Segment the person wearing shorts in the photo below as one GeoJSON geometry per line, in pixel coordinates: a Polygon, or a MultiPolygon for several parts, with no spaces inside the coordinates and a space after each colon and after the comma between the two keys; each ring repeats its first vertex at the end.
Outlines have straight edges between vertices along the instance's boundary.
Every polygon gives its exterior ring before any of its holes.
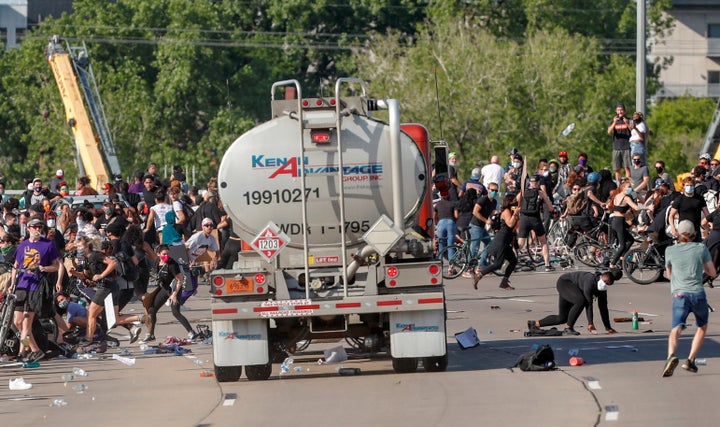
{"type": "Polygon", "coordinates": [[[615,172],[615,179],[619,182],[621,170],[624,168],[626,177],[630,176],[631,159],[630,150],[630,140],[631,132],[630,127],[631,121],[625,115],[625,105],[619,102],[616,106],[616,115],[608,126],[607,133],[612,136],[613,145],[612,160],[612,166],[615,172]]]}
{"type": "Polygon", "coordinates": [[[519,227],[517,235],[519,251],[523,248],[527,239],[530,235],[531,231],[535,231],[535,236],[541,244],[541,250],[545,265],[545,271],[549,272],[554,270],[549,261],[549,247],[545,235],[545,230],[539,208],[544,205],[546,212],[551,212],[553,208],[552,204],[544,191],[538,188],[538,178],[536,174],[529,177],[529,186],[524,192],[517,195],[517,201],[520,206],[520,212],[519,227]],[[532,202],[526,202],[527,198],[537,199],[532,202]],[[533,207],[532,212],[525,207],[532,205],[533,207]]]}
{"type": "Polygon", "coordinates": [[[32,325],[36,314],[42,311],[42,305],[48,302],[43,300],[43,280],[47,273],[57,272],[60,268],[59,255],[54,243],[42,235],[45,224],[42,220],[36,218],[29,221],[26,226],[29,237],[19,245],[15,253],[15,268],[21,268],[20,274],[11,276],[11,289],[15,290],[17,297],[13,321],[22,338],[19,354],[21,359],[28,362],[38,361],[44,358],[45,354],[38,345],[32,332],[32,325]]]}
{"type": "Polygon", "coordinates": [[[671,292],[673,297],[672,310],[672,327],[668,340],[668,355],[662,375],[664,377],[672,376],[675,368],[678,364],[679,360],[675,353],[677,349],[680,335],[685,328],[688,315],[693,312],[697,328],[687,360],[682,364],[682,368],[695,374],[698,370],[695,359],[703,343],[707,329],[709,310],[707,299],[703,286],[703,272],[713,278],[717,275],[716,269],[706,246],[701,243],[694,242],[696,230],[692,222],[688,220],[681,220],[677,227],[678,244],[666,248],[666,274],[671,283],[671,292]]]}

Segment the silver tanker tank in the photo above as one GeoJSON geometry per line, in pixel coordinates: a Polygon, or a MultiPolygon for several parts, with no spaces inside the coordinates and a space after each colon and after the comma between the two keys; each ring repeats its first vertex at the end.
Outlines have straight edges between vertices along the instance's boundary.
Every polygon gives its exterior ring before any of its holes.
{"type": "MultiPolygon", "coordinates": [[[[301,157],[303,139],[306,147],[314,145],[310,142],[310,129],[301,130],[295,118],[284,114],[256,127],[239,137],[224,154],[218,175],[220,197],[234,225],[234,230],[243,240],[250,241],[272,220],[291,240],[289,247],[302,248],[301,157]]],[[[345,199],[346,245],[350,247],[363,244],[362,236],[381,215],[393,216],[389,125],[362,114],[353,114],[342,121],[343,169],[342,173],[345,199]]],[[[334,129],[328,149],[317,148],[305,151],[305,160],[308,236],[309,248],[340,246],[339,207],[337,177],[338,164],[337,137],[334,129]]],[[[402,213],[406,221],[418,212],[425,194],[428,172],[422,153],[415,142],[407,134],[401,133],[401,150],[402,213]]],[[[314,114],[327,116],[328,111],[303,111],[304,120],[312,121],[314,114]]]]}

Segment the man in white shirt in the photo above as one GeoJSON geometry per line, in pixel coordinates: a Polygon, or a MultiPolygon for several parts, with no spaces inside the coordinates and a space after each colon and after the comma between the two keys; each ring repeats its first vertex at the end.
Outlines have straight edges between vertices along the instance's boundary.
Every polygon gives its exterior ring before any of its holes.
{"type": "Polygon", "coordinates": [[[492,183],[502,183],[505,172],[503,168],[499,163],[499,157],[496,155],[491,157],[490,164],[484,166],[481,170],[483,184],[486,188],[492,183]]]}

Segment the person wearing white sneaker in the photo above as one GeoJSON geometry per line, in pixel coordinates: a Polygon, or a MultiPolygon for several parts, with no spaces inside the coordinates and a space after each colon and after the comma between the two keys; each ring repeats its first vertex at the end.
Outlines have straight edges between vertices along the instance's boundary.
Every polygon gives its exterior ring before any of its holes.
{"type": "Polygon", "coordinates": [[[697,366],[695,360],[704,340],[708,325],[709,307],[703,285],[703,272],[713,278],[717,276],[717,271],[707,248],[704,244],[694,242],[696,231],[692,222],[688,220],[681,220],[677,227],[678,244],[666,248],[666,275],[670,280],[671,292],[673,296],[672,307],[672,327],[668,339],[668,356],[661,376],[666,377],[672,376],[673,372],[679,361],[675,354],[678,346],[680,334],[685,327],[688,315],[692,312],[695,318],[697,329],[693,338],[687,361],[681,366],[690,372],[697,373],[697,366]]]}

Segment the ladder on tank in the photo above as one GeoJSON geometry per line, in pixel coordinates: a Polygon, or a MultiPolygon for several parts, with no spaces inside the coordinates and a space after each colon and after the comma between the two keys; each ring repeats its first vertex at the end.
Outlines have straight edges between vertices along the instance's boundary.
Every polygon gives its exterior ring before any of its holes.
{"type": "Polygon", "coordinates": [[[288,80],[274,83],[272,90],[273,99],[276,87],[294,85],[296,89],[298,102],[297,113],[294,117],[298,120],[300,140],[300,157],[299,167],[300,171],[301,195],[308,195],[307,184],[308,179],[323,179],[331,177],[336,179],[337,194],[331,194],[326,197],[309,199],[305,197],[301,197],[303,231],[303,250],[306,299],[310,299],[311,280],[310,276],[308,232],[310,227],[321,227],[325,223],[314,223],[308,214],[308,204],[318,203],[336,202],[338,207],[341,250],[341,266],[340,270],[344,297],[348,297],[347,270],[345,204],[343,173],[344,168],[343,157],[342,132],[342,117],[351,114],[341,110],[340,91],[342,83],[359,83],[362,88],[363,97],[367,96],[363,80],[356,78],[341,78],[336,81],[335,90],[334,108],[322,109],[325,111],[334,110],[333,121],[327,120],[318,122],[306,120],[302,105],[303,100],[300,85],[297,80],[288,80]],[[306,154],[314,152],[323,152],[334,155],[335,164],[329,165],[327,173],[313,173],[310,177],[306,173],[306,154]],[[334,147],[331,140],[329,146],[313,145],[310,133],[314,129],[328,129],[336,135],[337,142],[334,147]]]}

